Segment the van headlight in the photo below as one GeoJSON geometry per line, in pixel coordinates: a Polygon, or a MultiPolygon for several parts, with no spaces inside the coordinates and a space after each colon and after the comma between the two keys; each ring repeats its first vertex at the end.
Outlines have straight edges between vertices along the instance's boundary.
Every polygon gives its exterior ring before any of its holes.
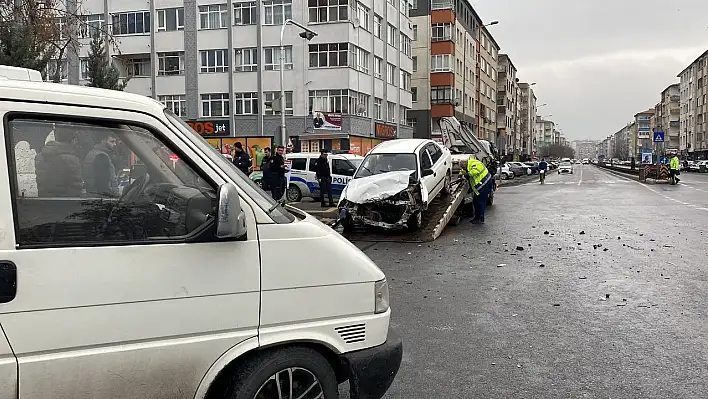
{"type": "Polygon", "coordinates": [[[389,289],[388,284],[385,278],[375,283],[375,313],[377,314],[386,312],[390,308],[389,299],[389,289]]]}

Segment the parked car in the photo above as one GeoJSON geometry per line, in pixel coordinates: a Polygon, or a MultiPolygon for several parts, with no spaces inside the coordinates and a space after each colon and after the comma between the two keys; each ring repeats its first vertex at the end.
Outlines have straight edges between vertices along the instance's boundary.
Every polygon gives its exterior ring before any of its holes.
{"type": "Polygon", "coordinates": [[[338,397],[337,386],[346,380],[361,398],[381,398],[395,377],[402,359],[402,341],[390,330],[389,288],[384,274],[373,261],[343,237],[307,213],[276,203],[163,103],[141,95],[79,86],[0,79],[0,139],[5,144],[0,161],[0,220],[2,224],[0,282],[0,398],[162,398],[218,398],[338,397]],[[123,157],[116,157],[117,171],[132,164],[130,182],[119,197],[84,190],[81,165],[97,141],[109,134],[120,140],[123,157]]]}
{"type": "MultiPolygon", "coordinates": [[[[287,160],[292,160],[291,170],[290,183],[286,192],[286,197],[289,202],[298,202],[304,197],[319,199],[320,195],[320,191],[319,184],[316,178],[315,168],[316,160],[320,157],[320,153],[291,153],[286,156],[287,160]]],[[[332,189],[334,197],[339,197],[342,191],[347,184],[365,157],[353,154],[339,153],[341,154],[328,154],[328,160],[332,176],[332,189]]],[[[249,177],[258,184],[262,186],[262,171],[255,171],[249,177]]]]}
{"type": "Polygon", "coordinates": [[[512,172],[517,177],[523,176],[527,174],[526,167],[525,167],[519,163],[515,162],[506,162],[505,165],[509,167],[512,172]]]}
{"type": "Polygon", "coordinates": [[[573,165],[569,162],[565,161],[567,162],[561,162],[561,163],[558,169],[558,174],[573,174],[573,165]]]}
{"type": "Polygon", "coordinates": [[[510,165],[510,167],[514,168],[514,167],[518,168],[518,172],[516,171],[513,173],[518,173],[520,172],[519,176],[525,175],[529,175],[533,173],[533,170],[531,166],[523,163],[521,162],[511,161],[513,162],[508,162],[506,163],[510,165]]]}
{"type": "Polygon", "coordinates": [[[338,207],[348,215],[341,221],[344,229],[350,229],[357,224],[393,229],[409,228],[416,231],[422,223],[422,214],[434,198],[442,192],[451,192],[452,168],[451,154],[448,149],[429,139],[399,139],[380,143],[368,153],[347,186],[342,193],[338,207]]]}
{"type": "Polygon", "coordinates": [[[497,177],[503,180],[512,179],[516,176],[514,172],[513,172],[508,164],[504,164],[503,166],[499,167],[497,173],[497,177]]]}

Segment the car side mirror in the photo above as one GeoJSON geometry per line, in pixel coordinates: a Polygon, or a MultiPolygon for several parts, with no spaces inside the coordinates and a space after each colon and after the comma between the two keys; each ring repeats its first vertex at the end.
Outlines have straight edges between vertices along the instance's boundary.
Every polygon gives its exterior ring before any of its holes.
{"type": "Polygon", "coordinates": [[[434,171],[431,169],[424,169],[422,172],[422,176],[424,177],[434,175],[434,171]]]}
{"type": "Polygon", "coordinates": [[[246,237],[247,230],[245,214],[241,206],[238,190],[233,183],[225,183],[219,187],[218,194],[217,219],[216,234],[219,239],[241,239],[246,237]]]}

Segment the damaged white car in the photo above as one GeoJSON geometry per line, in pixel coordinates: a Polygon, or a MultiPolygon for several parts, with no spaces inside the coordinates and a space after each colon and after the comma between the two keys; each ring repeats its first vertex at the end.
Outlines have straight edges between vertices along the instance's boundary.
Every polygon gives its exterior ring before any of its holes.
{"type": "Polygon", "coordinates": [[[431,140],[423,139],[399,139],[384,142],[378,145],[368,153],[353,177],[343,191],[338,206],[343,227],[346,231],[357,225],[373,226],[388,229],[418,229],[422,223],[422,215],[432,200],[442,192],[449,193],[451,189],[452,174],[452,162],[449,150],[431,140]]]}

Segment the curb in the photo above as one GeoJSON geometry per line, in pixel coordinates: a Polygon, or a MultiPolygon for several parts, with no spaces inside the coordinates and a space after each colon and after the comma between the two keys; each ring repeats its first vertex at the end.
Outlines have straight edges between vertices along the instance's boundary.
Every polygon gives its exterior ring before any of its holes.
{"type": "Polygon", "coordinates": [[[650,185],[656,185],[669,184],[669,181],[658,181],[655,179],[648,178],[648,179],[644,181],[640,181],[637,175],[632,174],[618,171],[611,169],[599,167],[602,170],[607,172],[631,179],[640,183],[650,185]]]}

